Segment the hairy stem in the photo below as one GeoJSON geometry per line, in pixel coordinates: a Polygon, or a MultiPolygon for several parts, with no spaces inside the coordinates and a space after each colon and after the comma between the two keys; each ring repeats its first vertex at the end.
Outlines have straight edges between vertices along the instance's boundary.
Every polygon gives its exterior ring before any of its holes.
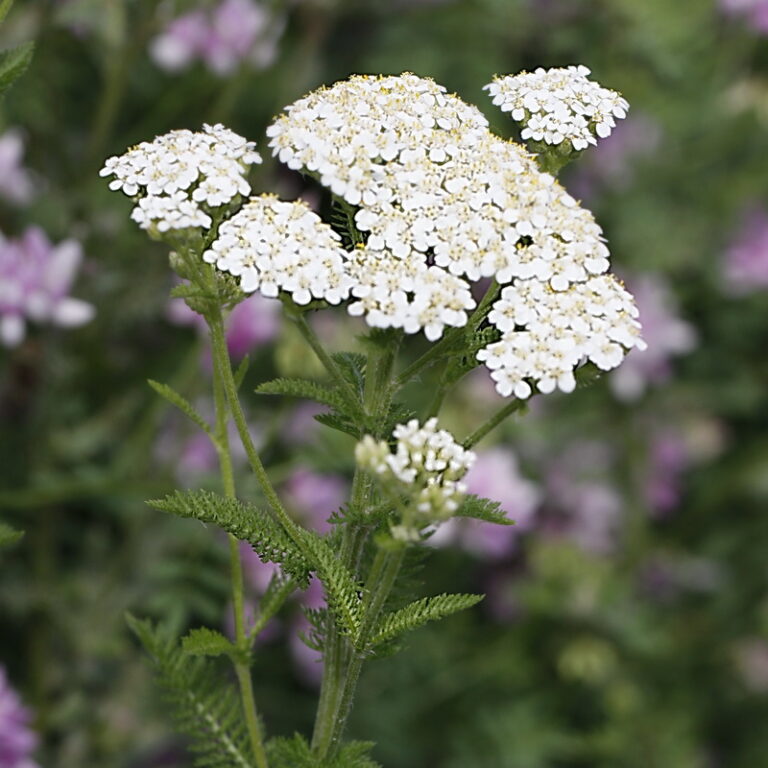
{"type": "MultiPolygon", "coordinates": [[[[233,468],[227,428],[228,416],[227,402],[220,359],[217,358],[214,367],[214,394],[216,425],[216,445],[224,494],[230,498],[235,498],[236,494],[233,468]]],[[[250,742],[257,768],[268,768],[263,734],[257,714],[249,666],[241,661],[236,661],[234,665],[240,689],[241,700],[250,742]]],[[[237,647],[246,652],[249,647],[249,641],[245,626],[243,573],[238,541],[234,536],[228,534],[230,557],[233,607],[236,639],[237,647]]],[[[217,310],[217,319],[221,323],[221,312],[217,310]]]]}
{"type": "Polygon", "coordinates": [[[215,367],[220,371],[223,389],[241,441],[245,450],[249,464],[258,482],[272,513],[288,534],[299,546],[303,546],[298,527],[285,510],[268,476],[250,435],[249,429],[239,399],[226,343],[223,321],[220,309],[216,308],[207,318],[211,335],[212,347],[215,367]]]}
{"type": "MultiPolygon", "coordinates": [[[[333,626],[326,641],[323,677],[312,741],[313,752],[321,759],[332,757],[339,748],[352,703],[363,659],[337,627],[333,626]]],[[[369,530],[361,520],[370,504],[372,496],[372,485],[369,477],[358,469],[354,476],[350,500],[351,519],[344,526],[340,551],[340,560],[356,575],[369,530]]],[[[364,398],[365,411],[375,417],[387,412],[392,393],[391,376],[395,353],[400,341],[400,335],[393,335],[391,342],[384,349],[375,346],[369,353],[366,368],[366,382],[364,398]]],[[[365,611],[374,604],[366,598],[365,611]]],[[[364,627],[368,620],[364,615],[364,627]]],[[[391,589],[391,583],[385,594],[391,589]]]]}

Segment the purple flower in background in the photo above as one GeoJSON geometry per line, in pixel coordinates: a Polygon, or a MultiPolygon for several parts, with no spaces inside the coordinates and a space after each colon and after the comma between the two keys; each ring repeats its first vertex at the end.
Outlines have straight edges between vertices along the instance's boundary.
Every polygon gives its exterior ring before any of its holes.
{"type": "Polygon", "coordinates": [[[768,288],[768,214],[764,209],[755,207],[745,213],[742,223],[731,244],[725,252],[723,270],[726,283],[733,294],[744,294],[758,290],[768,288]]]}
{"type": "Polygon", "coordinates": [[[92,305],[68,295],[82,258],[81,245],[73,240],[67,240],[54,247],[41,229],[32,226],[19,239],[3,240],[0,235],[0,343],[9,347],[15,346],[23,340],[26,330],[26,320],[69,328],[79,326],[91,320],[95,311],[92,305]]]}
{"type": "Polygon", "coordinates": [[[614,549],[621,519],[622,501],[618,492],[607,479],[611,458],[611,450],[609,445],[595,441],[579,441],[571,444],[549,467],[546,482],[546,506],[560,518],[554,526],[555,532],[570,539],[587,552],[608,553],[614,549]]]}
{"type": "Polygon", "coordinates": [[[10,129],[0,136],[0,198],[4,198],[11,203],[22,204],[29,202],[33,193],[33,184],[30,174],[21,164],[24,146],[20,131],[10,129]]]}
{"type": "MultiPolygon", "coordinates": [[[[227,320],[226,338],[230,354],[235,358],[241,358],[254,349],[273,340],[279,331],[280,323],[280,304],[277,300],[263,297],[260,293],[254,293],[234,307],[227,320]]],[[[168,318],[173,322],[180,325],[190,325],[203,332],[206,327],[203,317],[189,308],[183,299],[170,299],[168,306],[168,318]]]]}
{"type": "Polygon", "coordinates": [[[720,0],[720,6],[724,13],[728,15],[743,17],[754,30],[761,34],[768,34],[768,0],[720,0]]]}
{"type": "Polygon", "coordinates": [[[503,558],[511,552],[518,535],[532,526],[540,495],[536,486],[521,475],[515,455],[506,448],[496,447],[485,451],[478,452],[476,462],[467,474],[465,480],[469,493],[500,502],[501,508],[509,518],[515,521],[514,526],[502,526],[475,520],[455,518],[442,525],[430,539],[433,546],[456,543],[473,554],[490,559],[503,558]]]}
{"type": "Polygon", "coordinates": [[[737,644],[734,649],[735,663],[743,684],[746,688],[755,693],[764,694],[768,691],[768,642],[758,637],[745,639],[737,644]]]}
{"type": "Polygon", "coordinates": [[[267,5],[250,0],[223,0],[210,11],[196,10],[174,19],[161,34],[150,43],[150,55],[161,68],[174,72],[183,70],[196,60],[202,60],[209,69],[218,75],[225,76],[235,71],[241,62],[247,61],[259,69],[265,69],[271,65],[277,54],[277,45],[284,26],[284,20],[274,15],[267,5]]]}
{"type": "Polygon", "coordinates": [[[37,746],[38,739],[35,733],[30,729],[31,713],[22,704],[19,696],[10,685],[4,668],[0,665],[0,768],[38,768],[37,764],[31,759],[31,754],[37,746]]]}
{"type": "Polygon", "coordinates": [[[332,513],[338,510],[346,499],[348,487],[345,479],[337,475],[320,474],[300,467],[293,472],[286,482],[285,489],[289,504],[293,507],[305,518],[309,527],[320,533],[324,533],[331,529],[328,520],[332,513]]]}
{"type": "Polygon", "coordinates": [[[671,430],[664,430],[651,437],[649,446],[648,469],[645,490],[646,499],[652,511],[661,514],[671,511],[678,505],[681,494],[681,476],[690,465],[692,458],[687,440],[681,433],[671,430]]]}
{"type": "Polygon", "coordinates": [[[609,137],[601,140],[598,145],[585,154],[568,185],[569,191],[575,196],[585,199],[593,198],[603,188],[622,189],[629,185],[632,180],[634,167],[638,160],[653,155],[660,145],[662,136],[660,128],[656,122],[647,115],[641,113],[631,115],[617,125],[609,137]]]}
{"type": "Polygon", "coordinates": [[[647,350],[632,349],[620,367],[610,374],[609,381],[614,394],[622,400],[635,399],[642,395],[648,385],[661,383],[671,375],[671,358],[692,351],[697,340],[693,327],[678,316],[676,306],[668,286],[660,275],[646,274],[627,280],[628,287],[635,297],[638,307],[643,337],[647,344],[647,350]]]}

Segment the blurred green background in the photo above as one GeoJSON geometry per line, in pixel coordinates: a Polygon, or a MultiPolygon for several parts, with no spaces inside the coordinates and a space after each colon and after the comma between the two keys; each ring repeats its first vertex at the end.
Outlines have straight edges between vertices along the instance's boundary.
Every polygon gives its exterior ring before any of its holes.
{"type": "MultiPolygon", "coordinates": [[[[610,137],[563,172],[562,181],[594,211],[609,240],[614,268],[636,293],[650,351],[573,395],[544,397],[484,445],[472,490],[500,499],[519,524],[511,534],[456,528],[444,532],[421,574],[423,595],[443,590],[488,592],[479,608],[412,635],[403,654],[370,663],[363,677],[350,735],[378,742],[373,754],[386,766],[460,768],[756,768],[768,764],[768,210],[768,2],[760,0],[365,0],[162,2],[139,0],[18,1],[0,32],[0,48],[35,39],[33,64],[0,105],[0,250],[43,230],[52,244],[74,240],[84,256],[70,293],[96,308],[94,318],[75,329],[31,322],[23,338],[0,345],[0,519],[27,533],[14,547],[0,551],[0,664],[33,713],[41,741],[35,760],[47,768],[190,766],[125,620],[125,611],[169,620],[176,628],[227,625],[227,568],[224,542],[212,530],[151,511],[142,502],[176,486],[215,483],[215,464],[198,439],[145,384],[147,378],[168,381],[205,407],[209,368],[204,341],[187,314],[166,299],[172,283],[165,253],[128,219],[130,204],[97,176],[105,157],[167,130],[221,121],[258,144],[266,160],[254,176],[254,188],[323,203],[318,193],[268,158],[264,130],[275,113],[310,89],[358,73],[414,73],[432,77],[482,109],[500,134],[515,135],[511,121],[493,107],[482,88],[494,74],[583,62],[601,84],[621,91],[631,104],[630,116],[610,137]]],[[[233,354],[250,352],[253,362],[243,392],[266,463],[296,514],[318,524],[341,500],[351,472],[351,443],[312,425],[311,411],[293,402],[262,401],[248,392],[275,373],[313,370],[300,342],[263,301],[232,330],[233,354]]],[[[309,729],[320,668],[298,642],[301,605],[295,600],[258,650],[255,677],[258,701],[271,734],[309,729]]],[[[464,435],[499,404],[482,370],[453,393],[447,423],[464,435]]],[[[351,343],[358,326],[332,311],[316,317],[318,330],[335,350],[351,343]]],[[[254,595],[264,583],[257,562],[249,572],[254,595]]],[[[427,396],[427,386],[412,388],[414,405],[427,396]]],[[[244,470],[240,493],[256,492],[244,470]]]]}

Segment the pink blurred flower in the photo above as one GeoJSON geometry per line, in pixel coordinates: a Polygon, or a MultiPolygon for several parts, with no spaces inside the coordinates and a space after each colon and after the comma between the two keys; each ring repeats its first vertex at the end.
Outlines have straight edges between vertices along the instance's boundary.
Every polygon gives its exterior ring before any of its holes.
{"type": "Polygon", "coordinates": [[[196,60],[203,61],[210,70],[221,76],[230,75],[241,63],[246,61],[256,68],[263,69],[269,67],[277,56],[277,46],[284,24],[282,17],[276,17],[266,4],[248,0],[223,0],[210,11],[195,10],[174,19],[163,32],[150,43],[150,55],[161,68],[174,72],[184,70],[196,60]]]}
{"type": "Polygon", "coordinates": [[[513,550],[516,538],[523,532],[532,527],[540,496],[538,487],[521,475],[516,457],[510,450],[500,447],[478,452],[476,462],[467,474],[465,480],[469,493],[500,502],[501,508],[509,518],[515,521],[514,526],[503,526],[471,519],[454,518],[438,528],[429,541],[434,545],[457,544],[473,554],[490,559],[499,559],[505,557],[513,550]]]}
{"type": "Polygon", "coordinates": [[[610,374],[609,381],[614,394],[622,400],[635,399],[642,395],[648,385],[661,383],[671,375],[671,358],[692,351],[696,342],[696,335],[692,326],[677,315],[677,308],[668,286],[661,276],[649,273],[627,280],[628,287],[635,297],[639,311],[643,337],[647,344],[646,350],[632,349],[620,367],[610,374]]]}
{"type": "Polygon", "coordinates": [[[31,755],[38,743],[38,737],[32,730],[30,726],[32,716],[29,710],[24,707],[17,692],[10,686],[5,669],[0,665],[0,767],[5,768],[38,768],[37,764],[32,760],[31,755]]]}
{"type": "Polygon", "coordinates": [[[285,490],[289,504],[299,512],[306,520],[307,525],[321,534],[330,530],[329,517],[343,505],[347,497],[348,485],[344,478],[338,475],[320,474],[304,468],[300,468],[293,471],[285,485],[285,490]]]}
{"type": "Polygon", "coordinates": [[[744,18],[751,27],[757,32],[761,34],[768,34],[768,0],[720,0],[720,6],[725,14],[744,18]]]}
{"type": "Polygon", "coordinates": [[[19,239],[3,240],[0,234],[0,343],[11,348],[21,342],[25,335],[26,320],[68,328],[77,327],[90,321],[94,315],[94,309],[92,305],[68,295],[82,258],[81,244],[73,240],[66,240],[55,247],[40,228],[31,227],[19,239]]]}
{"type": "Polygon", "coordinates": [[[560,517],[554,527],[554,532],[570,539],[587,552],[606,553],[614,550],[621,520],[622,500],[618,492],[607,478],[610,464],[611,449],[609,445],[596,441],[576,441],[568,446],[551,464],[548,469],[546,481],[546,506],[560,517]]]}
{"type": "Polygon", "coordinates": [[[741,224],[724,256],[723,272],[728,287],[733,294],[744,294],[768,288],[768,214],[764,209],[755,207],[745,213],[741,224]]]}
{"type": "Polygon", "coordinates": [[[754,692],[764,694],[768,691],[768,642],[758,637],[745,639],[737,644],[734,650],[736,666],[745,687],[754,692]]]}
{"type": "Polygon", "coordinates": [[[0,198],[4,198],[14,204],[25,204],[31,199],[33,192],[33,185],[31,175],[22,165],[23,149],[23,142],[20,132],[14,129],[10,129],[0,136],[0,198]]]}
{"type": "Polygon", "coordinates": [[[680,500],[682,475],[690,465],[692,458],[688,443],[683,434],[671,429],[666,429],[651,436],[649,448],[648,467],[645,490],[646,499],[652,511],[658,514],[669,512],[677,506],[680,500]]]}
{"type": "MultiPolygon", "coordinates": [[[[289,647],[297,673],[304,682],[313,687],[317,687],[320,683],[323,671],[322,654],[306,645],[301,636],[310,634],[312,628],[309,619],[302,613],[296,616],[292,623],[289,641],[289,647]]],[[[306,609],[315,610],[325,607],[326,603],[322,586],[317,578],[313,578],[310,582],[308,589],[298,594],[298,599],[306,609]]]]}
{"type": "MultiPolygon", "coordinates": [[[[233,358],[241,358],[259,346],[269,343],[276,337],[280,326],[280,303],[276,300],[264,297],[256,292],[233,308],[227,320],[226,336],[229,351],[233,358]]],[[[174,324],[193,326],[201,332],[205,331],[206,326],[203,317],[189,308],[183,299],[174,298],[169,301],[167,315],[174,324]]]]}

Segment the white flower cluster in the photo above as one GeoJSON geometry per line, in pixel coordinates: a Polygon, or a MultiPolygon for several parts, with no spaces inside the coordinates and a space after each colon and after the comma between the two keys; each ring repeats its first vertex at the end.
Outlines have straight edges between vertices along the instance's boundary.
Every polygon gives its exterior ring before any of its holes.
{"type": "Polygon", "coordinates": [[[608,269],[607,250],[595,220],[547,174],[542,174],[524,148],[490,134],[485,117],[433,81],[406,74],[386,77],[356,77],[315,92],[289,106],[268,130],[274,153],[291,168],[308,170],[335,194],[358,208],[354,223],[368,238],[348,264],[353,280],[352,294],[360,300],[350,305],[350,313],[364,315],[370,326],[401,328],[410,333],[423,329],[430,340],[438,340],[446,326],[463,327],[474,304],[467,281],[493,277],[505,284],[516,278],[537,277],[560,289],[608,269]]]}
{"type": "Polygon", "coordinates": [[[569,140],[574,150],[582,150],[597,143],[597,137],[608,137],[615,125],[615,120],[625,118],[629,103],[616,92],[605,88],[588,79],[589,69],[581,65],[547,70],[540,68],[531,73],[527,72],[497,78],[485,87],[489,92],[495,105],[505,112],[511,112],[512,118],[524,125],[520,137],[525,140],[531,139],[557,146],[569,140]]]}
{"type": "Polygon", "coordinates": [[[501,298],[494,306],[487,319],[502,332],[502,338],[479,352],[478,357],[491,371],[499,394],[527,398],[532,391],[527,379],[535,380],[539,392],[550,393],[556,388],[569,393],[575,388],[574,368],[585,360],[590,360],[604,371],[618,366],[629,348],[645,349],[645,344],[640,337],[640,325],[637,319],[638,311],[631,296],[612,275],[602,275],[571,285],[567,290],[557,291],[538,280],[521,280],[503,289],[501,298]]]}
{"type": "Polygon", "coordinates": [[[345,268],[346,254],[340,244],[340,237],[302,201],[284,202],[271,195],[254,197],[236,214],[220,225],[217,238],[203,255],[205,261],[239,278],[240,288],[248,294],[258,289],[265,297],[276,297],[280,291],[287,291],[298,305],[308,304],[312,299],[322,299],[335,305],[348,297],[352,281],[345,268]]]}
{"type": "Polygon", "coordinates": [[[156,228],[158,232],[211,226],[211,210],[230,203],[238,196],[247,196],[251,190],[246,177],[250,165],[260,163],[261,159],[254,144],[221,125],[204,125],[203,131],[176,130],[148,142],[143,142],[122,155],[109,158],[100,172],[101,176],[114,176],[109,187],[139,200],[131,215],[142,229],[156,228]]]}
{"type": "Polygon", "coordinates": [[[356,457],[358,464],[380,477],[385,482],[390,478],[406,488],[422,521],[418,527],[450,517],[457,509],[467,489],[462,479],[475,461],[475,454],[459,445],[448,431],[437,429],[437,418],[431,418],[421,427],[416,419],[395,427],[393,435],[396,441],[395,453],[391,453],[385,440],[378,442],[368,434],[356,447],[356,457]]]}

